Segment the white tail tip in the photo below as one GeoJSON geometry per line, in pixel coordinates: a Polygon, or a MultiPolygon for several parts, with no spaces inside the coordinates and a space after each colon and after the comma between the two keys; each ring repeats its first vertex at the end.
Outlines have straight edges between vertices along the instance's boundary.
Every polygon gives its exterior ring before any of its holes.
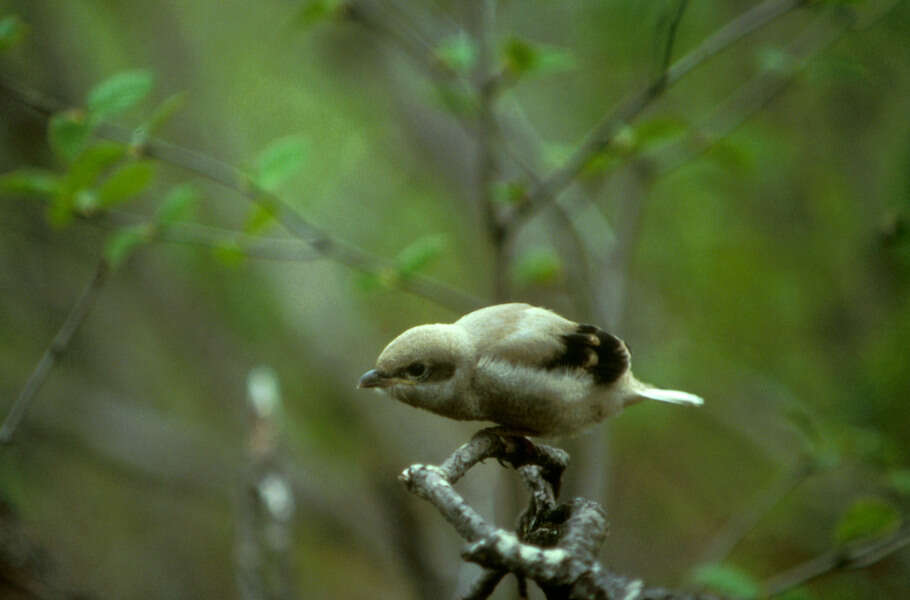
{"type": "Polygon", "coordinates": [[[637,395],[643,398],[677,404],[699,406],[704,405],[704,400],[700,397],[696,395],[682,391],[653,388],[648,388],[637,391],[637,395]]]}

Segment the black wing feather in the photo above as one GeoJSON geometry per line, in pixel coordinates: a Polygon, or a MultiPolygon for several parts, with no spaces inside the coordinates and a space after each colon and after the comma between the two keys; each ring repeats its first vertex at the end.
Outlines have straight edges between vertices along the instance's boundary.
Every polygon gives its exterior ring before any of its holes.
{"type": "Polygon", "coordinates": [[[620,339],[592,325],[579,325],[574,332],[561,336],[565,344],[564,351],[545,366],[551,369],[565,368],[574,369],[583,369],[590,373],[598,384],[610,384],[619,379],[630,367],[630,355],[626,344],[620,339]]]}

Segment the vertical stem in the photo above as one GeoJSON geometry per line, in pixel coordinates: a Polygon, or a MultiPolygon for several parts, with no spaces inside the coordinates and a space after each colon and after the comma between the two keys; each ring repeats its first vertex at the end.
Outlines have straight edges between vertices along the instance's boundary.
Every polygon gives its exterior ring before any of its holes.
{"type": "Polygon", "coordinates": [[[481,208],[492,247],[493,257],[492,282],[494,302],[502,302],[509,296],[508,281],[508,255],[506,241],[506,230],[495,206],[492,187],[496,176],[497,164],[494,147],[496,121],[494,114],[494,106],[497,84],[493,66],[494,62],[495,14],[496,4],[495,0],[480,0],[480,11],[477,35],[478,55],[478,63],[475,75],[478,98],[477,149],[477,167],[476,177],[478,202],[481,208]]]}
{"type": "Polygon", "coordinates": [[[108,276],[110,270],[107,260],[101,258],[89,282],[72,307],[66,319],[36,365],[2,425],[0,429],[0,443],[4,444],[12,442],[12,438],[36,395],[61,356],[66,352],[73,336],[85,320],[108,276]]]}

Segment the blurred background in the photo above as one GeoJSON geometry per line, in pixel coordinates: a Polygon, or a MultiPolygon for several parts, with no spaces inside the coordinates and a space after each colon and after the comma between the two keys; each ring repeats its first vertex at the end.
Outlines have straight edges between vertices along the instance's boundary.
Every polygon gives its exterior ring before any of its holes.
{"type": "MultiPolygon", "coordinates": [[[[0,406],[6,416],[65,321],[80,325],[52,368],[31,378],[42,383],[0,455],[0,596],[12,598],[441,598],[465,590],[478,571],[461,563],[462,541],[430,505],[404,491],[395,478],[411,462],[440,462],[480,426],[448,421],[353,387],[391,337],[418,323],[451,321],[474,307],[506,300],[527,301],[606,328],[628,341],[640,379],[704,396],[703,410],[643,404],[578,439],[555,441],[573,454],[562,497],[585,496],[603,503],[612,526],[601,556],[606,568],[657,585],[756,597],[775,589],[773,577],[816,556],[904,535],[910,499],[910,153],[910,7],[907,2],[776,2],[716,1],[350,2],[280,0],[168,2],[3,0],[0,10],[0,406]]],[[[910,552],[903,550],[863,569],[828,574],[787,592],[791,598],[901,598],[909,592],[910,552]]],[[[474,470],[458,488],[485,517],[511,528],[525,498],[514,473],[489,463],[474,470]]],[[[516,596],[509,579],[495,597],[516,596]]]]}

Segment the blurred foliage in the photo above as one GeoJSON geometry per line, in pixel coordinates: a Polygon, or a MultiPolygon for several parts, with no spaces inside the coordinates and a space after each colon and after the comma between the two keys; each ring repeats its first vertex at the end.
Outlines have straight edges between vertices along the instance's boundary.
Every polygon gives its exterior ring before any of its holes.
{"type": "MultiPolygon", "coordinates": [[[[9,406],[101,259],[118,269],[37,398],[13,446],[0,449],[0,494],[33,540],[46,550],[62,580],[96,598],[236,598],[237,480],[256,440],[245,416],[246,377],[256,365],[271,364],[282,388],[281,447],[298,492],[291,554],[296,585],[313,598],[439,597],[470,576],[458,571],[460,542],[434,512],[395,487],[395,476],[407,462],[438,460],[471,434],[476,424],[453,423],[352,389],[390,337],[417,323],[450,321],[458,312],[399,290],[427,275],[489,301],[494,287],[493,249],[478,198],[473,123],[478,113],[476,7],[473,3],[215,2],[175,3],[3,0],[0,10],[0,406],[9,406]],[[252,260],[250,239],[287,243],[276,201],[332,236],[341,252],[354,245],[379,258],[377,269],[351,270],[331,260],[252,260]],[[142,153],[153,135],[242,169],[248,197],[142,153]],[[26,85],[63,102],[48,119],[10,98],[6,83],[26,85]],[[206,226],[214,244],[170,243],[183,226],[206,226]],[[109,140],[110,124],[128,135],[109,140]]],[[[906,522],[910,500],[910,415],[903,406],[910,386],[910,129],[905,112],[910,90],[910,2],[815,2],[769,25],[694,70],[590,159],[558,208],[543,210],[514,237],[506,273],[511,298],[549,306],[574,319],[608,325],[631,344],[639,377],[698,393],[708,400],[701,412],[641,404],[612,423],[608,454],[585,458],[578,439],[563,442],[574,455],[564,495],[576,495],[594,471],[606,473],[611,532],[602,559],[611,569],[665,586],[693,584],[741,597],[757,597],[764,578],[842,544],[880,538],[906,522]],[[752,76],[790,77],[788,87],[728,136],[714,140],[699,128],[752,76]],[[715,536],[794,466],[808,465],[798,487],[774,503],[725,558],[700,559],[715,536]],[[802,67],[789,52],[790,42],[831,12],[855,11],[857,25],[802,67]],[[704,144],[676,169],[660,171],[660,151],[704,144]]],[[[524,202],[538,180],[565,163],[594,125],[654,74],[675,2],[592,2],[498,2],[490,72],[500,77],[493,204],[505,214],[524,202]]],[[[874,567],[819,579],[787,597],[901,598],[910,568],[905,550],[874,567]]],[[[690,2],[677,31],[673,59],[690,50],[753,2],[690,2]]],[[[468,497],[490,513],[493,468],[465,483],[468,497]]]]}

